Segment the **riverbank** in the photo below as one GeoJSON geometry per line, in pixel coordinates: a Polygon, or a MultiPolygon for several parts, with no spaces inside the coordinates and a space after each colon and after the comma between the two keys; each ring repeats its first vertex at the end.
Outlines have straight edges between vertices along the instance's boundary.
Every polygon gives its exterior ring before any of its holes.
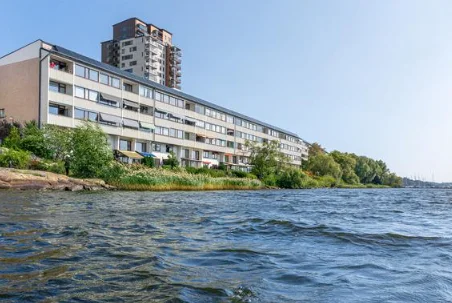
{"type": "Polygon", "coordinates": [[[50,172],[31,170],[22,170],[10,168],[0,168],[0,189],[21,190],[54,190],[77,191],[88,190],[86,191],[107,190],[114,189],[114,186],[108,184],[104,181],[99,179],[82,179],[74,178],[63,175],[50,172]]]}

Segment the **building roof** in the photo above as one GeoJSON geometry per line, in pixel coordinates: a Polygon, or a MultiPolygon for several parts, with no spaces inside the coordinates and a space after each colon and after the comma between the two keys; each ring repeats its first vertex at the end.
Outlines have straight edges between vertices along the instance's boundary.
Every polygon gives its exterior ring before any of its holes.
{"type": "Polygon", "coordinates": [[[105,63],[100,62],[72,51],[60,46],[49,43],[46,44],[53,45],[53,53],[67,57],[91,66],[139,83],[159,90],[160,91],[182,98],[186,100],[198,103],[205,106],[248,121],[277,131],[283,133],[290,135],[302,140],[307,143],[307,142],[294,133],[280,128],[245,115],[223,107],[196,97],[168,87],[131,73],[105,63]]]}

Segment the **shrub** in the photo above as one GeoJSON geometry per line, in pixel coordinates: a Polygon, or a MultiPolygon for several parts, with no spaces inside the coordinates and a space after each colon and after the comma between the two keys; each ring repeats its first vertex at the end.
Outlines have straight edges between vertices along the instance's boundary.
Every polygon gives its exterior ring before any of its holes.
{"type": "Polygon", "coordinates": [[[89,178],[98,176],[103,168],[110,163],[113,157],[110,147],[107,142],[107,135],[101,130],[99,126],[91,123],[86,123],[81,126],[74,129],[73,132],[72,139],[73,157],[71,157],[71,167],[75,176],[89,178]]]}
{"type": "Polygon", "coordinates": [[[170,166],[171,169],[175,169],[174,168],[179,166],[179,161],[178,161],[176,156],[175,156],[174,152],[171,151],[167,160],[166,158],[163,162],[164,165],[162,166],[170,166]]]}
{"type": "Polygon", "coordinates": [[[127,172],[127,170],[125,166],[121,163],[116,161],[111,161],[110,163],[102,168],[99,173],[99,177],[105,181],[108,182],[116,182],[120,180],[127,172]]]}
{"type": "Polygon", "coordinates": [[[290,168],[288,168],[281,173],[277,179],[277,185],[282,188],[287,188],[294,189],[303,188],[303,181],[308,178],[300,169],[290,168]]]}
{"type": "Polygon", "coordinates": [[[29,168],[35,170],[47,171],[59,174],[65,174],[65,171],[64,162],[60,161],[54,162],[48,160],[38,159],[34,159],[36,160],[31,160],[29,163],[29,168]]]}
{"type": "Polygon", "coordinates": [[[24,169],[28,167],[31,157],[29,153],[25,151],[20,150],[8,149],[3,149],[2,153],[0,155],[0,166],[5,167],[9,167],[10,163],[15,168],[24,169]]]}
{"type": "Polygon", "coordinates": [[[245,178],[247,176],[247,172],[236,170],[231,170],[232,177],[233,176],[240,178],[245,178]]]}
{"type": "Polygon", "coordinates": [[[20,143],[21,139],[19,130],[20,129],[15,126],[12,126],[10,130],[10,132],[8,136],[4,139],[3,146],[12,149],[19,149],[20,147],[20,143]]]}
{"type": "Polygon", "coordinates": [[[339,180],[329,175],[325,175],[327,176],[324,176],[317,178],[318,183],[320,187],[335,187],[339,184],[339,180]]]}
{"type": "Polygon", "coordinates": [[[155,162],[153,157],[147,156],[142,159],[142,164],[146,166],[151,168],[155,167],[155,162]]]}
{"type": "Polygon", "coordinates": [[[271,175],[267,175],[262,181],[265,185],[273,187],[277,186],[277,179],[275,175],[273,174],[269,174],[271,175]]]}

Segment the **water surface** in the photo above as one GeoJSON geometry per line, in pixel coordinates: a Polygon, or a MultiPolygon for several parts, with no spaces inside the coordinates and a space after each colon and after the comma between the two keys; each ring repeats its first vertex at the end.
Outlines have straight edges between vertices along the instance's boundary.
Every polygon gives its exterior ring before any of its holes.
{"type": "Polygon", "coordinates": [[[195,192],[170,192],[166,193],[134,192],[75,193],[57,192],[0,192],[0,301],[5,302],[402,302],[452,302],[452,190],[400,190],[306,190],[195,192]]]}

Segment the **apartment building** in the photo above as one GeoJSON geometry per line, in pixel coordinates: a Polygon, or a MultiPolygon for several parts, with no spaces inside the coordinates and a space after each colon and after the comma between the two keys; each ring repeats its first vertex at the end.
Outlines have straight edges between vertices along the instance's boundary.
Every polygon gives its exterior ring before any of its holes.
{"type": "Polygon", "coordinates": [[[181,89],[181,58],[182,54],[181,49],[172,44],[172,34],[168,31],[152,24],[148,24],[137,18],[131,18],[113,25],[113,39],[101,43],[101,61],[119,68],[125,71],[130,72],[166,86],[177,89],[181,89]]]}
{"type": "Polygon", "coordinates": [[[218,165],[222,162],[232,169],[249,170],[249,152],[245,147],[246,140],[262,143],[271,140],[279,140],[281,150],[290,158],[293,165],[301,165],[301,161],[307,159],[308,153],[307,143],[296,134],[182,92],[84,56],[59,46],[38,40],[0,58],[0,118],[12,118],[18,121],[37,120],[40,125],[53,124],[65,127],[75,127],[85,120],[96,122],[108,135],[108,142],[119,160],[128,162],[150,155],[160,162],[168,158],[170,151],[175,153],[182,165],[197,167],[218,165]]]}

